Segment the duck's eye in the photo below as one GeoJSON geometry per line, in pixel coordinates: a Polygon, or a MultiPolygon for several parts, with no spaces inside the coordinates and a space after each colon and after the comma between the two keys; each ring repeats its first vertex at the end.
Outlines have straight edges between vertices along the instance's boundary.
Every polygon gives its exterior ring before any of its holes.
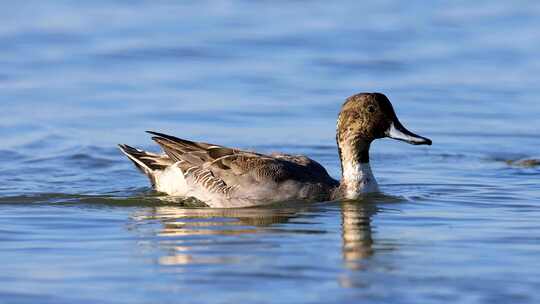
{"type": "Polygon", "coordinates": [[[374,113],[375,111],[375,107],[373,105],[369,105],[367,108],[367,111],[370,113],[374,113]]]}

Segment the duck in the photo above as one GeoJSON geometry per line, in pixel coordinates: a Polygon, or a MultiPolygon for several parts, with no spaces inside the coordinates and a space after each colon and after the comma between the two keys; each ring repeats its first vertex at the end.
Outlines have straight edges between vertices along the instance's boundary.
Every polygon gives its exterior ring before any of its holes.
{"type": "Polygon", "coordinates": [[[399,120],[389,99],[382,93],[359,93],[349,97],[344,102],[338,115],[336,133],[337,150],[341,166],[341,177],[340,181],[331,177],[323,166],[314,160],[304,155],[293,155],[281,153],[265,154],[213,144],[193,141],[153,131],[147,131],[164,152],[160,154],[145,151],[123,144],[119,145],[120,150],[143,173],[149,178],[152,188],[169,196],[192,198],[202,202],[210,207],[223,208],[247,207],[282,202],[342,200],[358,200],[370,193],[379,192],[379,187],[370,166],[370,147],[373,141],[383,138],[390,138],[416,145],[431,145],[433,141],[407,130],[399,120]]]}

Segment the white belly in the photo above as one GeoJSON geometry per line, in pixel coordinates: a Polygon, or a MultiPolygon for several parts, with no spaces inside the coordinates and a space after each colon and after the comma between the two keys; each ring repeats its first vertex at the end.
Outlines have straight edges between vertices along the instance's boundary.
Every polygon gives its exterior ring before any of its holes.
{"type": "Polygon", "coordinates": [[[168,167],[164,170],[155,174],[155,179],[156,183],[155,187],[157,191],[166,193],[172,196],[185,196],[188,191],[188,186],[184,177],[183,173],[179,167],[175,165],[173,165],[168,167]]]}

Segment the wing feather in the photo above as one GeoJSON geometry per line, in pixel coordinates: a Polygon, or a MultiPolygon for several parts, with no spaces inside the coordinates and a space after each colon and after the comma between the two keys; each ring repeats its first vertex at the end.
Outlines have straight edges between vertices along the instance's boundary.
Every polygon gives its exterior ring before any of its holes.
{"type": "Polygon", "coordinates": [[[166,154],[180,166],[186,178],[190,178],[195,183],[212,192],[217,192],[229,195],[243,182],[257,183],[276,182],[287,180],[332,183],[333,179],[329,176],[324,168],[314,161],[304,156],[294,156],[281,154],[277,155],[267,155],[200,142],[195,142],[156,132],[146,131],[156,136],[151,138],[158,143],[166,154]]]}

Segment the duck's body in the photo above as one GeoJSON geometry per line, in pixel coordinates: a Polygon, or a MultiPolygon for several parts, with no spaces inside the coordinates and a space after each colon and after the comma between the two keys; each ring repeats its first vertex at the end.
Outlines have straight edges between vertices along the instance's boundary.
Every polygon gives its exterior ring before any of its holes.
{"type": "Polygon", "coordinates": [[[153,154],[124,145],[120,146],[124,153],[150,178],[155,189],[173,196],[194,197],[204,202],[211,207],[238,207],[249,206],[279,201],[302,200],[330,200],[340,183],[330,177],[327,172],[321,165],[305,156],[299,155],[275,154],[267,155],[244,151],[205,143],[193,142],[154,132],[149,132],[155,135],[154,140],[162,146],[166,153],[165,155],[153,154]]]}
{"type": "Polygon", "coordinates": [[[316,200],[327,200],[341,198],[355,199],[365,193],[378,191],[378,187],[369,164],[369,145],[373,139],[390,135],[391,128],[395,131],[392,137],[416,144],[432,144],[429,140],[411,133],[402,127],[385,96],[377,93],[362,93],[349,98],[343,107],[338,120],[337,138],[342,168],[342,178],[341,183],[330,177],[325,169],[317,162],[303,155],[272,154],[266,155],[206,143],[194,142],[155,132],[148,132],[154,135],[153,139],[161,146],[165,154],[155,154],[139,150],[126,145],[120,145],[121,150],[143,172],[149,177],[155,190],[174,196],[194,197],[212,207],[226,208],[251,206],[281,201],[316,200]],[[381,127],[385,128],[380,135],[376,129],[381,127]],[[375,106],[379,112],[372,111],[375,106]]]}

